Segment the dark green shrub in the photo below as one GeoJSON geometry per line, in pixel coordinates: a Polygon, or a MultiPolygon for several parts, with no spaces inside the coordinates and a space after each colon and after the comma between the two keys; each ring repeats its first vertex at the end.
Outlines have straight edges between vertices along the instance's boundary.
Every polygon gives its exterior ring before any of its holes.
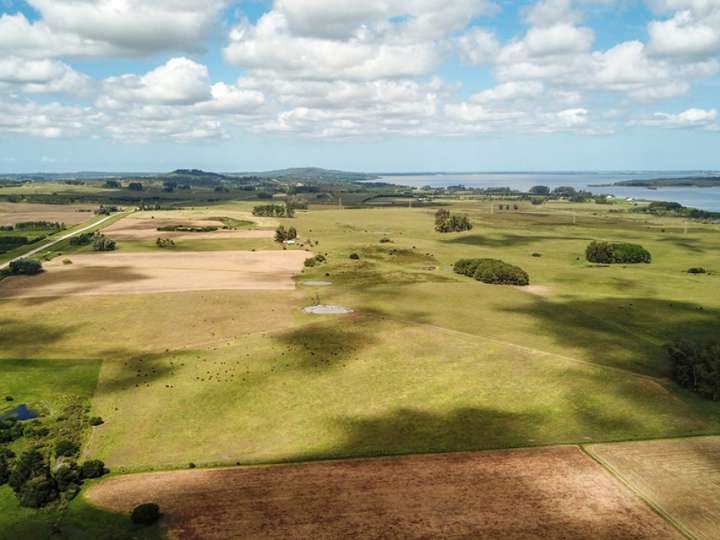
{"type": "Polygon", "coordinates": [[[306,259],[304,262],[305,267],[314,267],[325,262],[326,262],[326,257],[324,255],[320,254],[313,257],[306,259]]]}
{"type": "Polygon", "coordinates": [[[85,479],[98,478],[102,476],[108,472],[104,464],[101,460],[90,460],[85,462],[81,465],[80,470],[81,478],[85,479]]]}
{"type": "Polygon", "coordinates": [[[175,242],[172,239],[168,238],[157,238],[156,243],[156,245],[160,248],[164,249],[169,248],[175,248],[176,246],[175,242]]]}
{"type": "Polygon", "coordinates": [[[40,508],[58,498],[58,491],[54,482],[49,476],[38,476],[29,480],[20,487],[18,494],[18,499],[21,506],[32,508],[40,508]]]}
{"type": "Polygon", "coordinates": [[[538,258],[542,257],[542,254],[537,252],[532,254],[532,257],[538,258]]]}
{"type": "Polygon", "coordinates": [[[39,261],[24,258],[13,261],[9,264],[9,270],[11,275],[35,275],[42,272],[42,265],[39,261]]]}
{"type": "Polygon", "coordinates": [[[525,271],[518,267],[499,260],[489,259],[483,259],[477,267],[474,278],[479,281],[490,284],[514,285],[525,286],[529,284],[529,276],[525,271]]]}
{"type": "Polygon", "coordinates": [[[492,284],[516,285],[524,286],[529,284],[529,277],[527,273],[519,267],[494,259],[462,259],[457,261],[454,267],[455,272],[475,279],[482,282],[492,284]]]}
{"type": "Polygon", "coordinates": [[[360,258],[360,256],[356,253],[352,253],[349,258],[352,260],[359,260],[360,258]]]}
{"type": "Polygon", "coordinates": [[[58,466],[55,473],[55,480],[60,491],[64,491],[72,485],[78,485],[82,483],[80,472],[75,462],[67,462],[58,466]]]}
{"type": "Polygon", "coordinates": [[[95,239],[93,244],[93,248],[95,251],[104,252],[112,251],[116,250],[117,246],[116,241],[101,234],[95,236],[95,239]]]}
{"type": "Polygon", "coordinates": [[[92,426],[98,426],[104,424],[104,420],[100,417],[91,417],[89,420],[89,424],[92,426]]]}
{"type": "Polygon", "coordinates": [[[668,355],[671,362],[672,377],[675,382],[683,387],[696,392],[704,397],[716,401],[720,401],[720,343],[697,344],[688,342],[678,342],[667,347],[668,355]]]}
{"type": "Polygon", "coordinates": [[[93,240],[95,234],[91,232],[86,233],[82,233],[71,238],[70,237],[69,244],[72,246],[82,246],[89,245],[93,240]]]}
{"type": "Polygon", "coordinates": [[[650,263],[652,258],[650,253],[641,246],[636,244],[624,243],[614,243],[593,241],[588,246],[586,250],[586,259],[590,262],[601,264],[627,264],[650,263]]]}
{"type": "Polygon", "coordinates": [[[10,475],[10,467],[5,456],[0,456],[0,487],[8,482],[10,475]]]}
{"type": "Polygon", "coordinates": [[[55,455],[58,457],[69,457],[76,456],[79,452],[79,445],[71,441],[65,440],[61,440],[56,443],[55,448],[55,455]]]}
{"type": "Polygon", "coordinates": [[[134,508],[131,514],[131,519],[133,523],[140,525],[151,525],[157,522],[160,516],[160,510],[158,505],[154,503],[144,503],[134,508]]]}
{"type": "Polygon", "coordinates": [[[687,272],[691,274],[705,274],[707,273],[705,268],[699,267],[691,267],[693,268],[689,268],[687,272]]]}
{"type": "Polygon", "coordinates": [[[27,481],[36,476],[48,476],[49,472],[43,456],[38,450],[33,449],[23,453],[16,461],[13,466],[8,482],[15,492],[19,492],[20,489],[27,481]]]}
{"type": "Polygon", "coordinates": [[[459,232],[472,230],[473,226],[468,217],[453,215],[446,209],[439,209],[435,215],[435,230],[442,233],[459,232]]]}

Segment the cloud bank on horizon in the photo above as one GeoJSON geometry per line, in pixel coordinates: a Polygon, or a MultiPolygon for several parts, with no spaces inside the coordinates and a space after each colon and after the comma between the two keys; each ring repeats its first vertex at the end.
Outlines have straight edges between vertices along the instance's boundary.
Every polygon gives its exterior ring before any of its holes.
{"type": "Polygon", "coordinates": [[[369,0],[351,3],[339,0],[276,0],[272,2],[217,0],[0,0],[0,142],[22,137],[26,145],[46,139],[101,141],[150,147],[156,144],[244,140],[254,137],[333,141],[333,145],[384,138],[480,138],[490,135],[542,135],[563,133],[583,137],[601,137],[641,129],[711,133],[720,131],[717,102],[720,67],[720,0],[541,0],[533,3],[481,0],[369,0]]]}

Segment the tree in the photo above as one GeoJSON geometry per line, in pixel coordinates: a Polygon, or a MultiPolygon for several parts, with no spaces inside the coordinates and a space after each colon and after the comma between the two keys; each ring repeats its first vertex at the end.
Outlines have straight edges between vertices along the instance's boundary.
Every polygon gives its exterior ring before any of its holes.
{"type": "Polygon", "coordinates": [[[675,382],[686,389],[697,392],[704,397],[720,402],[720,343],[705,343],[699,344],[686,341],[668,345],[667,350],[671,363],[672,377],[675,382]]]}
{"type": "Polygon", "coordinates": [[[82,478],[85,479],[98,478],[102,476],[107,473],[104,462],[100,460],[90,460],[83,463],[80,468],[80,473],[82,478]]]}
{"type": "Polygon", "coordinates": [[[0,458],[0,486],[1,486],[8,482],[10,475],[10,467],[7,461],[7,459],[3,454],[0,458]]]}
{"type": "Polygon", "coordinates": [[[61,440],[56,443],[55,448],[55,455],[58,457],[69,457],[74,456],[78,454],[80,449],[78,444],[68,440],[61,440]]]}
{"type": "Polygon", "coordinates": [[[142,183],[138,182],[130,182],[128,185],[128,189],[132,191],[137,191],[139,192],[144,190],[144,187],[142,183]]]}
{"type": "Polygon", "coordinates": [[[131,514],[131,521],[136,524],[149,526],[157,522],[160,516],[160,510],[158,505],[154,503],[144,503],[134,508],[131,514]]]}
{"type": "Polygon", "coordinates": [[[31,259],[23,258],[10,262],[9,269],[11,275],[35,275],[42,272],[42,264],[38,261],[31,259]]]}
{"type": "Polygon", "coordinates": [[[550,194],[550,189],[546,186],[539,185],[537,186],[533,186],[529,191],[530,194],[535,195],[546,196],[550,194]]]}
{"type": "Polygon", "coordinates": [[[55,473],[55,480],[60,491],[64,491],[72,485],[80,485],[82,481],[79,468],[75,462],[70,461],[59,465],[55,473]]]}
{"type": "Polygon", "coordinates": [[[636,244],[622,243],[614,243],[593,241],[586,247],[586,259],[590,262],[601,264],[627,264],[650,263],[652,259],[651,254],[641,246],[636,244]]]}
{"type": "Polygon", "coordinates": [[[94,251],[98,251],[103,252],[112,251],[116,250],[117,246],[116,241],[105,236],[101,234],[96,234],[93,246],[94,251]]]}
{"type": "Polygon", "coordinates": [[[49,472],[43,456],[36,448],[23,453],[16,461],[9,477],[8,482],[15,492],[19,492],[20,489],[27,481],[36,476],[47,476],[49,472]]]}
{"type": "Polygon", "coordinates": [[[41,508],[58,497],[58,491],[54,481],[49,475],[45,475],[32,478],[22,485],[18,493],[18,499],[21,506],[32,508],[41,508]]]}
{"type": "Polygon", "coordinates": [[[119,189],[121,186],[120,182],[119,182],[115,180],[108,180],[106,181],[105,182],[104,187],[110,189],[119,189]]]}
{"type": "Polygon", "coordinates": [[[275,237],[275,241],[281,243],[285,242],[288,238],[287,237],[287,232],[286,228],[282,225],[280,225],[276,230],[275,237]]]}

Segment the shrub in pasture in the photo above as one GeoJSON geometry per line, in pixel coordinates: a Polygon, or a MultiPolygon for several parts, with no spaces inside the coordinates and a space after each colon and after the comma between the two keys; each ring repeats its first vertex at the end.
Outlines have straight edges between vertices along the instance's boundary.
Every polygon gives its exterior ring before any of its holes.
{"type": "Polygon", "coordinates": [[[158,505],[154,503],[144,503],[134,508],[131,514],[131,520],[134,524],[148,526],[157,522],[160,516],[160,510],[158,505]]]}
{"type": "Polygon", "coordinates": [[[586,249],[586,259],[590,262],[601,264],[629,264],[650,263],[652,259],[651,254],[640,245],[627,243],[615,243],[592,241],[586,249]]]}
{"type": "Polygon", "coordinates": [[[6,484],[10,476],[10,467],[5,456],[0,456],[0,486],[6,484]]]}
{"type": "Polygon", "coordinates": [[[61,440],[56,443],[55,448],[55,455],[58,457],[69,457],[76,456],[80,451],[79,445],[71,441],[65,440],[61,440]]]}
{"type": "Polygon", "coordinates": [[[46,476],[50,473],[45,461],[44,457],[36,448],[23,453],[15,462],[9,477],[8,482],[15,492],[18,493],[22,486],[32,478],[39,476],[46,476]]]}
{"type": "Polygon", "coordinates": [[[435,230],[442,233],[459,232],[472,230],[473,226],[468,217],[453,215],[446,209],[439,209],[435,215],[435,230]]]}
{"type": "Polygon", "coordinates": [[[11,262],[9,266],[9,271],[11,275],[34,275],[39,274],[42,270],[42,264],[38,261],[31,259],[23,258],[11,262]]]}
{"type": "Polygon", "coordinates": [[[700,344],[685,341],[668,345],[667,350],[670,360],[673,380],[679,385],[714,401],[720,401],[720,343],[708,343],[700,344]]]}
{"type": "Polygon", "coordinates": [[[352,260],[359,260],[360,258],[360,256],[356,253],[352,253],[349,258],[352,260]]]}
{"type": "Polygon", "coordinates": [[[55,471],[55,480],[59,490],[64,491],[72,485],[78,485],[82,483],[82,479],[80,474],[80,470],[75,462],[70,461],[60,464],[55,471]]]}
{"type": "Polygon", "coordinates": [[[94,237],[96,233],[88,232],[73,236],[69,241],[70,246],[81,246],[88,245],[92,242],[94,237]]]}
{"type": "Polygon", "coordinates": [[[518,267],[496,259],[462,259],[455,263],[454,269],[456,273],[468,276],[484,283],[493,284],[525,286],[529,284],[529,276],[525,271],[518,267]]]}
{"type": "Polygon", "coordinates": [[[100,417],[91,417],[89,420],[89,424],[92,426],[99,426],[103,424],[104,424],[104,420],[100,417]]]}
{"type": "Polygon", "coordinates": [[[85,479],[98,478],[102,476],[108,472],[103,461],[99,460],[90,460],[85,462],[80,466],[80,470],[81,478],[85,479]]]}
{"type": "Polygon", "coordinates": [[[101,234],[97,234],[94,241],[93,246],[94,251],[104,252],[113,251],[117,249],[117,245],[116,241],[101,234]]]}
{"type": "Polygon", "coordinates": [[[45,475],[32,478],[22,485],[18,493],[18,499],[21,506],[31,508],[40,508],[55,500],[58,496],[58,491],[55,483],[49,475],[45,475]]]}
{"type": "Polygon", "coordinates": [[[157,238],[156,243],[157,247],[165,249],[166,248],[172,248],[176,247],[175,241],[169,238],[159,238],[161,237],[157,238]]]}
{"type": "Polygon", "coordinates": [[[693,268],[689,268],[687,272],[691,274],[706,274],[707,272],[705,268],[701,267],[691,267],[693,268]]]}

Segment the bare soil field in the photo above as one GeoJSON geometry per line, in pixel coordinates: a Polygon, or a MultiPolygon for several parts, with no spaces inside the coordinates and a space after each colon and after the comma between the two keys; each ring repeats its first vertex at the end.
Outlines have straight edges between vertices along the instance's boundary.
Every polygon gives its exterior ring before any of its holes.
{"type": "Polygon", "coordinates": [[[94,216],[92,212],[97,207],[90,205],[75,205],[71,206],[42,204],[12,203],[0,203],[0,225],[11,225],[22,222],[39,221],[61,222],[67,225],[76,225],[89,220],[94,216]]]}
{"type": "Polygon", "coordinates": [[[629,485],[697,539],[709,540],[720,538],[720,436],[593,445],[588,450],[626,481],[629,485]]]}
{"type": "Polygon", "coordinates": [[[0,282],[0,298],[28,298],[59,297],[75,295],[100,295],[218,290],[295,290],[295,284],[292,278],[301,271],[308,253],[303,251],[274,251],[260,252],[238,251],[221,251],[217,252],[79,254],[70,256],[71,264],[63,264],[63,257],[58,257],[44,266],[45,272],[37,276],[13,276],[0,282]]]}
{"type": "Polygon", "coordinates": [[[149,473],[115,477],[92,487],[86,495],[93,505],[127,513],[137,504],[153,501],[159,503],[170,538],[195,539],[254,538],[285,539],[387,538],[560,539],[679,539],[683,536],[606,470],[574,446],[541,449],[385,458],[246,468],[149,473]]]}
{"type": "Polygon", "coordinates": [[[159,237],[177,240],[208,239],[258,239],[274,237],[274,230],[268,229],[222,230],[223,222],[205,219],[151,219],[125,218],[105,229],[106,234],[114,239],[123,241],[153,240],[159,237]],[[196,233],[169,231],[158,231],[157,228],[168,226],[219,227],[217,231],[196,233]]]}

